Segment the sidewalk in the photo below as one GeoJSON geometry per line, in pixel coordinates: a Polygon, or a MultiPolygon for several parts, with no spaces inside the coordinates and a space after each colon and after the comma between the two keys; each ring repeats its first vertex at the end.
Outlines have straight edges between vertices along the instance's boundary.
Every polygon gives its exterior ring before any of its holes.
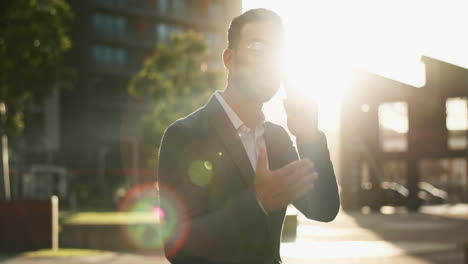
{"type": "MultiPolygon", "coordinates": [[[[283,263],[286,264],[377,264],[386,264],[384,263],[393,264],[463,264],[463,255],[459,252],[444,252],[446,253],[428,254],[421,256],[416,256],[402,255],[389,258],[387,257],[356,258],[348,259],[337,259],[303,260],[283,258],[283,263]]],[[[147,257],[135,255],[131,255],[112,253],[102,255],[93,257],[69,258],[59,259],[41,259],[37,258],[33,259],[24,259],[20,258],[3,261],[0,260],[0,263],[17,264],[78,264],[93,263],[138,264],[170,264],[164,258],[152,257],[147,257]]]]}
{"type": "Polygon", "coordinates": [[[468,220],[468,204],[456,204],[454,205],[442,205],[426,206],[422,206],[420,212],[426,214],[435,215],[448,217],[460,219],[468,220]]]}
{"type": "MultiPolygon", "coordinates": [[[[450,206],[442,205],[421,208],[423,213],[400,213],[387,215],[383,214],[340,213],[335,221],[328,223],[320,223],[308,220],[301,216],[299,218],[298,237],[295,242],[282,243],[281,252],[284,264],[319,264],[348,264],[352,263],[369,264],[373,263],[424,264],[434,263],[447,264],[464,264],[464,257],[461,245],[468,240],[468,205],[458,205],[450,206]]],[[[144,264],[168,264],[163,256],[147,256],[115,253],[111,252],[93,256],[57,259],[59,258],[12,258],[0,261],[3,264],[29,264],[35,263],[66,264],[89,263],[144,264]]]]}
{"type": "Polygon", "coordinates": [[[331,223],[317,223],[301,217],[298,231],[300,235],[296,243],[282,244],[282,256],[286,263],[379,263],[435,263],[460,264],[464,263],[462,245],[468,241],[468,205],[444,205],[442,206],[427,206],[422,209],[422,213],[401,213],[385,215],[381,214],[342,213],[331,223]]]}
{"type": "Polygon", "coordinates": [[[0,263],[5,264],[86,264],[84,263],[93,264],[102,264],[106,263],[119,264],[170,264],[164,257],[160,256],[144,256],[132,254],[126,254],[110,252],[92,256],[77,257],[55,258],[15,258],[4,260],[0,260],[0,263]]]}

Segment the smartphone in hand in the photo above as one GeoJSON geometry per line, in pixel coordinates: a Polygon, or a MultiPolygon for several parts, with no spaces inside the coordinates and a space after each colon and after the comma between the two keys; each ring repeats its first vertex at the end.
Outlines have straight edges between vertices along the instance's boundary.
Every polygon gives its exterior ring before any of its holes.
{"type": "Polygon", "coordinates": [[[300,90],[298,84],[293,80],[285,76],[283,79],[283,86],[286,94],[286,98],[283,103],[284,103],[284,107],[288,117],[288,126],[291,132],[296,131],[300,130],[300,127],[307,127],[306,130],[310,130],[317,129],[318,123],[318,107],[317,103],[312,96],[312,88],[308,89],[304,89],[300,90]]]}
{"type": "Polygon", "coordinates": [[[283,77],[283,81],[282,83],[286,96],[283,103],[286,111],[288,115],[293,115],[295,116],[297,112],[297,95],[298,97],[297,88],[297,84],[292,81],[289,76],[285,74],[283,77]]]}

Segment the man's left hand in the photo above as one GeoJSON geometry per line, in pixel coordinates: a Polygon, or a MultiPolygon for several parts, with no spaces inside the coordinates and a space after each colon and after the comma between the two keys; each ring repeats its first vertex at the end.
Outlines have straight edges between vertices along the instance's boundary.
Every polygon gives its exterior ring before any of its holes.
{"type": "Polygon", "coordinates": [[[314,140],[319,133],[318,126],[318,108],[316,102],[312,100],[304,100],[304,98],[295,98],[289,97],[283,102],[287,117],[287,123],[289,131],[295,136],[302,141],[310,141],[314,140]]]}

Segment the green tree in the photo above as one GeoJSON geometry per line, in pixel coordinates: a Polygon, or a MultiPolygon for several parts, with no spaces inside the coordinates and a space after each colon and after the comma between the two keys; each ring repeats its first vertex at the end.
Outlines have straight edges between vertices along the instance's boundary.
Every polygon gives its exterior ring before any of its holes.
{"type": "Polygon", "coordinates": [[[20,133],[24,126],[23,118],[26,104],[31,103],[38,103],[47,97],[57,87],[64,88],[71,87],[75,78],[75,71],[65,65],[65,54],[72,47],[68,32],[73,16],[71,9],[66,0],[2,0],[0,4],[0,101],[6,104],[7,112],[5,124],[7,134],[11,135],[20,133]]]}
{"type": "Polygon", "coordinates": [[[153,56],[145,60],[143,67],[130,82],[129,89],[130,94],[137,99],[145,101],[151,105],[151,110],[141,119],[142,131],[142,147],[149,157],[148,162],[155,165],[154,160],[164,131],[172,122],[190,113],[203,105],[215,89],[221,87],[224,74],[220,71],[209,69],[206,62],[209,51],[207,45],[200,35],[193,32],[172,35],[168,43],[157,45],[153,56]]]}

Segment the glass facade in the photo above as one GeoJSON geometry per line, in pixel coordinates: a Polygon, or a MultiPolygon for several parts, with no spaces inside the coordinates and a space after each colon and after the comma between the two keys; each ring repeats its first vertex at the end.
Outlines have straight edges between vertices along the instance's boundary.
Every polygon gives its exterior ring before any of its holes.
{"type": "Polygon", "coordinates": [[[172,10],[174,15],[178,17],[185,17],[187,14],[187,4],[188,4],[186,0],[173,0],[172,3],[172,10]]]}
{"type": "Polygon", "coordinates": [[[467,139],[468,121],[468,102],[467,98],[449,98],[446,102],[446,127],[448,131],[448,148],[454,150],[459,150],[466,149],[468,145],[467,139]]]}
{"type": "Polygon", "coordinates": [[[127,23],[124,17],[105,14],[97,13],[94,14],[92,19],[94,31],[96,34],[101,35],[107,37],[120,39],[125,37],[126,33],[127,23]]]}
{"type": "Polygon", "coordinates": [[[130,8],[144,10],[156,10],[158,14],[168,13],[169,9],[169,0],[95,0],[98,5],[107,7],[120,8],[130,8]]]}
{"type": "Polygon", "coordinates": [[[158,25],[157,23],[156,29],[157,41],[160,42],[165,42],[169,39],[170,31],[170,26],[167,24],[163,23],[159,23],[158,25]]]}
{"type": "Polygon", "coordinates": [[[121,8],[126,6],[127,4],[127,0],[96,0],[96,3],[102,6],[117,7],[121,8]]]}
{"type": "Polygon", "coordinates": [[[104,45],[95,45],[92,50],[93,58],[94,61],[97,66],[113,66],[122,67],[126,64],[127,56],[125,49],[121,48],[104,45]]]}
{"type": "Polygon", "coordinates": [[[184,31],[184,28],[180,26],[176,25],[169,24],[165,23],[158,23],[156,26],[156,31],[157,41],[160,42],[167,42],[169,39],[171,34],[178,33],[180,33],[184,31]]]}
{"type": "Polygon", "coordinates": [[[380,145],[383,151],[392,152],[402,152],[407,151],[407,143],[408,121],[408,110],[407,103],[403,102],[393,102],[389,103],[384,103],[380,105],[379,104],[378,113],[380,136],[380,145]]]}
{"type": "Polygon", "coordinates": [[[169,8],[169,4],[168,0],[156,0],[156,12],[159,14],[164,14],[168,12],[169,8]]]}

